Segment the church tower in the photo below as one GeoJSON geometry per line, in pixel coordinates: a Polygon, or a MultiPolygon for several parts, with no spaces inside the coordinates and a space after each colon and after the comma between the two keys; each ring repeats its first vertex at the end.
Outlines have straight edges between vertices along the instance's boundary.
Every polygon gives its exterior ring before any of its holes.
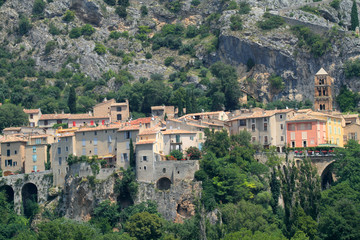
{"type": "Polygon", "coordinates": [[[315,78],[315,84],[314,105],[316,112],[317,110],[324,111],[332,111],[333,109],[333,101],[331,87],[332,83],[332,79],[326,71],[322,68],[316,73],[315,78]]]}

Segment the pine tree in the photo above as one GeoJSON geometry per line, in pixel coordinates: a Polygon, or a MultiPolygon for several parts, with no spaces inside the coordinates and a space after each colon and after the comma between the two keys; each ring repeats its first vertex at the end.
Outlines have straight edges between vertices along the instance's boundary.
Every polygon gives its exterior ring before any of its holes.
{"type": "Polygon", "coordinates": [[[72,113],[76,113],[76,93],[74,87],[71,87],[69,93],[68,102],[68,106],[71,114],[72,113]]]}
{"type": "Polygon", "coordinates": [[[136,166],[135,156],[134,152],[134,148],[132,139],[130,137],[129,149],[130,147],[130,166],[133,168],[137,167],[136,166]]]}
{"type": "Polygon", "coordinates": [[[353,30],[353,32],[358,25],[359,27],[359,24],[358,13],[356,0],[353,0],[353,3],[351,11],[351,30],[353,30]]]}

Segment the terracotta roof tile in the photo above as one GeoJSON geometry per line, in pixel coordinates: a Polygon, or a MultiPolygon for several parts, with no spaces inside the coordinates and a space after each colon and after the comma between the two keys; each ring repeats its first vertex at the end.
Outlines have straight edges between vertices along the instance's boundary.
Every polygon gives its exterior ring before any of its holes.
{"type": "Polygon", "coordinates": [[[89,127],[84,127],[77,130],[76,132],[82,132],[93,131],[110,130],[117,129],[115,130],[119,129],[120,126],[116,124],[111,124],[113,125],[105,126],[89,127]]]}
{"type": "Polygon", "coordinates": [[[158,133],[160,130],[161,129],[155,128],[150,128],[152,129],[148,129],[141,131],[139,135],[150,135],[158,133]]]}
{"type": "Polygon", "coordinates": [[[122,127],[117,131],[124,131],[139,130],[140,128],[140,126],[138,125],[132,125],[130,126],[126,126],[122,127]]]}
{"type": "Polygon", "coordinates": [[[109,116],[92,116],[88,114],[70,114],[72,115],[68,118],[72,120],[81,119],[109,119],[109,116]]]}
{"type": "Polygon", "coordinates": [[[321,121],[326,122],[326,120],[319,118],[317,118],[317,117],[305,114],[299,114],[295,116],[287,121],[288,122],[305,121],[321,121]]]}
{"type": "Polygon", "coordinates": [[[148,117],[144,118],[140,118],[130,121],[130,124],[133,125],[139,125],[140,123],[144,124],[146,123],[150,123],[151,121],[151,117],[148,117]]]}
{"type": "Polygon", "coordinates": [[[43,114],[40,118],[40,120],[49,120],[64,119],[69,119],[71,115],[72,114],[43,114]]]}
{"type": "Polygon", "coordinates": [[[36,114],[40,112],[40,110],[38,109],[23,109],[23,111],[27,114],[36,114]]]}
{"type": "Polygon", "coordinates": [[[170,130],[167,130],[162,132],[162,134],[166,135],[173,134],[196,134],[196,132],[184,130],[178,129],[174,129],[170,130]]]}
{"type": "Polygon", "coordinates": [[[156,140],[143,140],[139,141],[135,144],[137,145],[148,144],[152,144],[156,142],[156,140]]]}
{"type": "Polygon", "coordinates": [[[3,131],[20,131],[21,129],[21,127],[10,127],[3,129],[3,131]]]}

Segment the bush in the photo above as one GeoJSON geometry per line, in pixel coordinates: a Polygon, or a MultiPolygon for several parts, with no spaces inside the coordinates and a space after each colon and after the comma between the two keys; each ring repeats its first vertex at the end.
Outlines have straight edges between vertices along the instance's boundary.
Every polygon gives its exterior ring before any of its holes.
{"type": "Polygon", "coordinates": [[[90,36],[95,32],[95,29],[89,24],[84,24],[86,25],[82,26],[81,30],[81,34],[83,35],[90,36]]]}
{"type": "Polygon", "coordinates": [[[238,7],[236,2],[234,1],[230,1],[228,5],[227,10],[234,10],[238,8],[236,7],[238,7]]]}
{"type": "Polygon", "coordinates": [[[130,6],[129,0],[118,0],[118,5],[122,6],[126,8],[126,7],[130,6]]]}
{"type": "Polygon", "coordinates": [[[31,30],[32,26],[28,18],[24,17],[21,17],[19,23],[18,33],[21,35],[25,35],[26,34],[31,30]]]}
{"type": "Polygon", "coordinates": [[[48,41],[46,44],[45,51],[45,55],[47,55],[53,51],[56,47],[57,46],[57,42],[55,41],[48,41]]]}
{"type": "Polygon", "coordinates": [[[109,37],[111,39],[115,39],[116,40],[120,38],[121,34],[120,32],[116,31],[111,31],[109,37]]]}
{"type": "Polygon", "coordinates": [[[148,15],[148,10],[146,6],[144,5],[142,5],[140,9],[141,13],[142,18],[143,17],[147,15],[148,15]]]}
{"type": "Polygon", "coordinates": [[[272,75],[271,75],[269,79],[270,87],[271,92],[276,93],[274,94],[278,93],[284,89],[285,87],[283,80],[280,76],[272,75]]]}
{"type": "Polygon", "coordinates": [[[251,9],[250,4],[246,2],[240,2],[239,7],[240,8],[238,12],[240,14],[246,14],[250,13],[251,9]]]}
{"type": "Polygon", "coordinates": [[[32,11],[33,14],[38,15],[43,14],[43,11],[44,13],[46,3],[42,0],[35,0],[34,3],[32,11]]]}
{"type": "Polygon", "coordinates": [[[194,25],[189,25],[186,30],[185,34],[187,38],[193,38],[197,36],[199,31],[198,32],[198,28],[194,25]]]}
{"type": "Polygon", "coordinates": [[[147,59],[151,59],[152,58],[152,54],[149,52],[148,51],[145,55],[146,60],[147,59]]]}
{"type": "Polygon", "coordinates": [[[132,60],[131,56],[127,55],[125,55],[122,60],[122,64],[126,65],[130,63],[132,60]]]}
{"type": "Polygon", "coordinates": [[[301,6],[300,10],[311,13],[316,15],[320,15],[319,9],[316,7],[314,7],[306,5],[302,7],[301,6]]]}
{"type": "Polygon", "coordinates": [[[53,35],[59,35],[61,32],[61,30],[56,27],[54,23],[50,23],[49,28],[49,33],[53,35]]]}
{"type": "Polygon", "coordinates": [[[182,6],[180,0],[174,0],[176,1],[168,2],[167,2],[165,6],[169,9],[168,10],[174,13],[178,13],[181,9],[182,6]]]}
{"type": "Polygon", "coordinates": [[[330,4],[330,6],[337,10],[340,8],[340,0],[333,0],[330,4]]]}
{"type": "Polygon", "coordinates": [[[169,66],[175,61],[175,58],[173,57],[167,57],[164,62],[164,65],[168,67],[169,66]]]}
{"type": "Polygon", "coordinates": [[[71,30],[69,34],[69,37],[73,39],[79,38],[81,35],[81,29],[80,27],[76,27],[72,29],[71,30]]]}
{"type": "Polygon", "coordinates": [[[115,6],[116,4],[116,0],[104,0],[105,3],[111,6],[115,6]]]}
{"type": "Polygon", "coordinates": [[[176,160],[180,160],[183,159],[183,155],[181,151],[177,150],[174,150],[170,152],[170,155],[174,157],[176,160]]]}
{"type": "Polygon", "coordinates": [[[230,23],[231,21],[230,27],[232,31],[242,30],[243,29],[241,16],[236,14],[237,15],[232,15],[230,18],[230,23]]]}
{"type": "Polygon", "coordinates": [[[201,152],[198,148],[194,147],[189,147],[186,151],[186,152],[188,155],[190,160],[197,160],[201,158],[201,152]]]}
{"type": "Polygon", "coordinates": [[[69,22],[70,22],[74,20],[75,18],[75,13],[73,11],[69,10],[67,10],[64,15],[62,19],[64,20],[62,21],[69,22]]]}
{"type": "Polygon", "coordinates": [[[200,0],[192,0],[191,5],[193,6],[197,6],[201,3],[200,0]]]}
{"type": "Polygon", "coordinates": [[[96,43],[95,46],[94,50],[98,55],[102,55],[106,53],[106,47],[103,45],[99,43],[96,43]]]}
{"type": "Polygon", "coordinates": [[[126,7],[122,6],[117,6],[115,12],[120,18],[126,18],[127,16],[127,14],[126,7]]]}
{"type": "Polygon", "coordinates": [[[358,58],[354,60],[349,60],[345,62],[344,67],[345,74],[346,78],[359,77],[360,77],[360,59],[358,58]]]}
{"type": "Polygon", "coordinates": [[[264,20],[260,21],[257,23],[260,28],[264,30],[269,30],[277,28],[283,25],[285,22],[283,18],[279,16],[272,15],[268,13],[263,14],[264,20]]]}
{"type": "Polygon", "coordinates": [[[5,0],[0,0],[0,7],[7,1],[5,0]]]}

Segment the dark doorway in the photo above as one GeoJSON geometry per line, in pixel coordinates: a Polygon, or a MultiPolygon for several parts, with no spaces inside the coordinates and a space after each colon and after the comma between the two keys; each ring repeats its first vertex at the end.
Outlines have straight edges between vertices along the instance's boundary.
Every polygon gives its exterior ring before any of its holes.
{"type": "Polygon", "coordinates": [[[14,191],[12,187],[8,185],[5,185],[0,187],[0,192],[4,192],[6,197],[7,202],[11,204],[13,207],[14,195],[14,191]]]}
{"type": "Polygon", "coordinates": [[[170,189],[171,185],[171,183],[170,179],[169,179],[165,177],[161,178],[160,178],[157,183],[157,188],[160,190],[166,190],[170,189]]]}
{"type": "Polygon", "coordinates": [[[325,190],[329,188],[334,181],[333,174],[333,164],[331,163],[325,168],[321,176],[321,186],[322,190],[325,190]]]}
{"type": "Polygon", "coordinates": [[[29,218],[32,218],[38,211],[38,190],[35,184],[31,183],[26,183],[22,188],[21,195],[22,193],[23,211],[24,215],[29,218]]]}

